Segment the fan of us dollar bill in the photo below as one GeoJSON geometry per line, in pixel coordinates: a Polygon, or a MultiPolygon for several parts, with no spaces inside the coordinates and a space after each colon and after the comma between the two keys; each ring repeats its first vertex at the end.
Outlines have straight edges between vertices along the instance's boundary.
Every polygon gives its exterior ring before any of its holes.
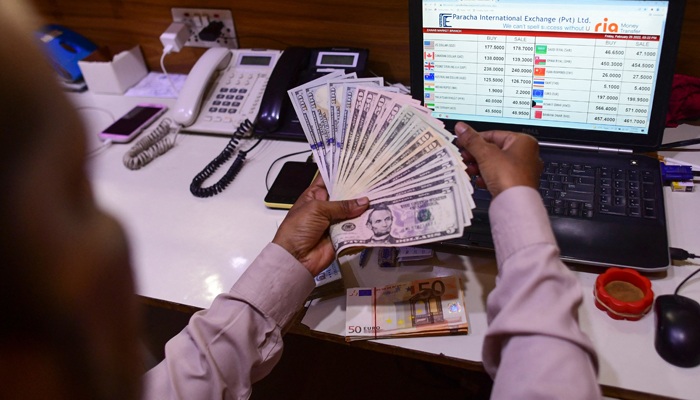
{"type": "Polygon", "coordinates": [[[330,229],[331,240],[337,253],[352,247],[392,247],[417,245],[460,237],[465,226],[470,225],[474,203],[472,199],[472,188],[464,171],[465,166],[449,132],[445,130],[442,122],[430,116],[430,110],[421,106],[419,101],[392,91],[383,86],[383,78],[361,78],[338,71],[292,89],[288,92],[329,192],[330,200],[341,200],[368,197],[371,205],[361,216],[332,225],[330,229]]]}

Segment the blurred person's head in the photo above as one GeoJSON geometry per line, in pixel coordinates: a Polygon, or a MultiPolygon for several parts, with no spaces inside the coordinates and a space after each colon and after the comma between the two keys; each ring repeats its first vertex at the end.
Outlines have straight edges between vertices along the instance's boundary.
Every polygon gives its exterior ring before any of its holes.
{"type": "Polygon", "coordinates": [[[0,180],[2,187],[0,198],[0,300],[3,310],[0,325],[0,398],[5,399],[129,399],[139,397],[140,362],[137,344],[137,322],[136,307],[125,239],[117,223],[97,209],[85,173],[85,138],[80,121],[55,82],[55,77],[32,40],[31,31],[37,27],[35,19],[20,6],[20,1],[0,0],[0,146],[0,180]]]}

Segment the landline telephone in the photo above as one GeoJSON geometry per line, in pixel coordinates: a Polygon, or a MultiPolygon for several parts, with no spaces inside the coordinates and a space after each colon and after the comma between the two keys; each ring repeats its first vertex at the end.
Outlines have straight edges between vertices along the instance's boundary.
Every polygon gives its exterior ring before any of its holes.
{"type": "Polygon", "coordinates": [[[183,126],[183,132],[223,135],[232,135],[246,119],[256,123],[255,133],[266,134],[270,138],[294,140],[306,140],[287,95],[288,90],[337,69],[343,69],[348,73],[355,72],[364,77],[369,52],[365,49],[347,48],[318,48],[290,47],[283,52],[278,50],[213,48],[204,53],[191,70],[175,105],[173,118],[176,123],[183,126]]]}
{"type": "Polygon", "coordinates": [[[283,52],[276,50],[250,49],[237,50],[214,48],[207,50],[191,70],[179,95],[174,109],[173,121],[185,132],[231,135],[231,139],[222,152],[194,178],[190,186],[191,193],[198,197],[210,197],[224,190],[233,180],[241,168],[247,154],[265,137],[298,140],[306,140],[287,94],[287,90],[337,69],[364,74],[369,51],[365,49],[333,48],[321,49],[310,49],[302,47],[290,47],[283,52]],[[238,156],[221,179],[212,186],[202,187],[203,183],[224,163],[232,158],[240,139],[255,132],[260,135],[260,140],[247,150],[238,150],[238,156]]]}

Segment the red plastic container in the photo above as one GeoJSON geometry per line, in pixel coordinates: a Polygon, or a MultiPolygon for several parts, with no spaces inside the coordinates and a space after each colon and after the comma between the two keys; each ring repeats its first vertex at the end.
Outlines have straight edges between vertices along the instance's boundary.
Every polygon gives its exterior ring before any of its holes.
{"type": "Polygon", "coordinates": [[[654,294],[651,288],[651,283],[649,279],[640,275],[636,270],[630,269],[610,268],[604,273],[598,276],[594,289],[594,293],[597,308],[606,312],[612,318],[618,320],[627,320],[634,321],[638,320],[651,310],[654,298],[654,294]],[[636,301],[624,301],[615,297],[606,291],[606,286],[613,281],[625,282],[630,284],[641,290],[642,298],[636,301]]]}

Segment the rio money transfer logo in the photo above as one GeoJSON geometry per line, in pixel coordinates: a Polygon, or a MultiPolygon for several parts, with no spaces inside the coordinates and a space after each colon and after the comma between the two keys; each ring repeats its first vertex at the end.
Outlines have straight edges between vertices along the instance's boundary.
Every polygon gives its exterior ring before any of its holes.
{"type": "Polygon", "coordinates": [[[451,27],[449,19],[453,17],[451,13],[440,13],[439,16],[439,27],[451,27]]]}
{"type": "Polygon", "coordinates": [[[604,22],[602,23],[598,23],[595,27],[595,32],[599,32],[599,28],[601,32],[609,32],[614,33],[618,32],[619,27],[617,23],[612,23],[608,24],[608,18],[604,18],[604,22]]]}

